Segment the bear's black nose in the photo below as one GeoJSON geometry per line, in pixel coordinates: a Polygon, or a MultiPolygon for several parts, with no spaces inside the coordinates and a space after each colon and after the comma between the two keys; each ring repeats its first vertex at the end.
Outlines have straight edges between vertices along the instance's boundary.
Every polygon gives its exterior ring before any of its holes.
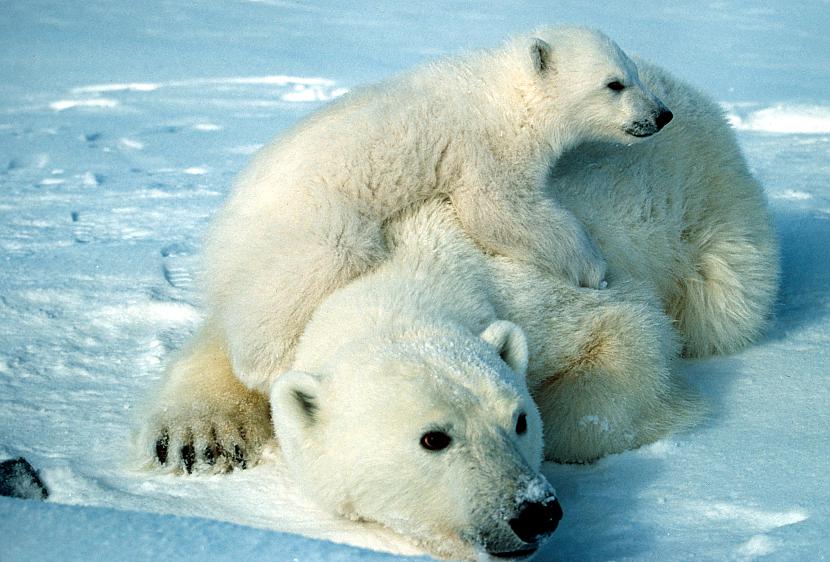
{"type": "Polygon", "coordinates": [[[656,125],[659,131],[661,129],[673,119],[673,113],[667,109],[660,112],[656,119],[656,125]]]}
{"type": "Polygon", "coordinates": [[[523,541],[527,543],[534,543],[540,538],[554,532],[564,514],[558,501],[555,497],[552,501],[528,503],[523,504],[520,508],[518,517],[510,520],[509,525],[516,535],[523,541]]]}

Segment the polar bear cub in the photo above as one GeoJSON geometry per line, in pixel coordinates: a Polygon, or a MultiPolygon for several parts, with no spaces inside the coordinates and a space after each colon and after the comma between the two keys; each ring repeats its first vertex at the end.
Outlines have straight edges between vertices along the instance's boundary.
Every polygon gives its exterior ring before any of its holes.
{"type": "Polygon", "coordinates": [[[551,163],[566,150],[584,141],[603,140],[629,144],[658,132],[673,115],[639,79],[636,67],[611,39],[595,31],[578,28],[551,28],[512,40],[503,47],[437,62],[376,86],[351,93],[311,117],[261,151],[240,178],[227,205],[214,224],[206,246],[207,296],[227,340],[233,369],[245,386],[266,392],[275,378],[291,365],[294,346],[311,314],[328,293],[381,263],[388,253],[382,230],[403,211],[435,198],[451,198],[463,228],[484,251],[532,263],[581,286],[599,287],[605,274],[605,261],[576,218],[544,192],[545,175],[551,163]]]}

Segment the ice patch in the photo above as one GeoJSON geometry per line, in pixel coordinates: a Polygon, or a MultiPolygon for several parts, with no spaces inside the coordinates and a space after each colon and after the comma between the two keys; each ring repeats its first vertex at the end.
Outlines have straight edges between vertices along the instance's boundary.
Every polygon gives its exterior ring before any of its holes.
{"type": "Polygon", "coordinates": [[[108,98],[93,98],[91,99],[69,100],[60,100],[50,103],[49,107],[55,111],[59,112],[69,109],[81,107],[86,108],[113,108],[119,106],[120,102],[116,100],[108,98]]]}
{"type": "Polygon", "coordinates": [[[202,81],[202,82],[213,83],[248,84],[262,84],[283,86],[292,84],[330,86],[334,84],[333,80],[316,77],[301,77],[285,75],[266,75],[268,76],[248,77],[237,77],[202,81]]]}
{"type": "Polygon", "coordinates": [[[105,93],[127,91],[135,91],[144,92],[153,91],[159,88],[159,84],[149,83],[126,83],[124,84],[103,84],[86,86],[74,88],[71,91],[74,95],[90,93],[105,93]]]}
{"type": "Polygon", "coordinates": [[[779,512],[769,511],[720,502],[712,503],[696,503],[692,505],[701,516],[711,520],[722,521],[734,520],[747,525],[758,531],[765,532],[778,528],[802,522],[808,519],[808,515],[804,511],[798,510],[779,512]]]}
{"type": "MultiPolygon", "coordinates": [[[[119,83],[90,85],[73,88],[69,91],[73,96],[77,96],[139,92],[151,92],[162,89],[189,88],[201,89],[214,87],[243,86],[275,86],[289,90],[277,95],[281,101],[288,102],[301,103],[330,100],[341,96],[348,92],[348,88],[336,87],[334,80],[318,77],[304,77],[284,75],[267,75],[263,76],[250,76],[179,80],[155,83],[119,83]]],[[[52,109],[59,111],[75,107],[114,107],[120,104],[117,100],[100,97],[94,97],[89,99],[61,100],[49,104],[52,109]]],[[[214,131],[220,129],[212,124],[207,124],[207,128],[201,128],[198,124],[194,129],[214,131]]]]}
{"type": "Polygon", "coordinates": [[[243,145],[231,148],[226,151],[231,154],[246,155],[251,155],[257,152],[263,145],[259,144],[252,144],[248,145],[243,145]]]}
{"type": "Polygon", "coordinates": [[[190,175],[204,175],[208,173],[208,171],[206,168],[198,167],[190,167],[183,170],[184,173],[190,175]]]}
{"type": "Polygon", "coordinates": [[[134,139],[126,138],[120,138],[119,141],[119,145],[124,148],[132,150],[142,150],[145,145],[141,142],[134,139]]]}
{"type": "Polygon", "coordinates": [[[211,123],[200,123],[193,126],[194,130],[209,132],[222,130],[221,126],[211,123]]]}
{"type": "Polygon", "coordinates": [[[284,94],[280,97],[283,101],[296,102],[303,102],[326,101],[340,96],[346,93],[348,90],[341,88],[329,91],[316,85],[310,87],[304,84],[295,84],[293,91],[284,94]]]}
{"type": "Polygon", "coordinates": [[[317,101],[323,99],[317,90],[311,89],[300,88],[292,92],[280,96],[283,101],[295,102],[308,102],[317,101]]]}
{"type": "Polygon", "coordinates": [[[737,555],[740,560],[751,560],[762,556],[766,556],[775,552],[776,546],[773,540],[769,537],[763,534],[759,534],[752,537],[738,548],[737,555]]]}
{"type": "Polygon", "coordinates": [[[769,195],[775,199],[780,199],[798,201],[804,201],[812,199],[814,197],[810,194],[805,192],[789,189],[787,189],[780,193],[773,193],[769,195]]]}
{"type": "MultiPolygon", "coordinates": [[[[285,75],[266,75],[262,76],[224,77],[200,79],[177,80],[155,83],[101,84],[78,87],[71,90],[72,94],[106,93],[126,91],[153,91],[164,88],[213,86],[233,84],[240,85],[264,85],[287,86],[297,85],[306,86],[318,86],[331,87],[336,83],[332,80],[318,77],[304,77],[285,75]]],[[[347,91],[344,87],[336,90],[341,95],[347,91]]]]}
{"type": "Polygon", "coordinates": [[[45,178],[39,182],[39,185],[44,186],[60,185],[64,183],[65,183],[65,179],[55,178],[45,178]]]}
{"type": "Polygon", "coordinates": [[[200,317],[197,311],[192,305],[176,302],[150,302],[132,304],[125,306],[106,306],[101,308],[97,314],[99,322],[109,326],[127,324],[138,322],[156,325],[178,325],[195,323],[200,317]]]}
{"type": "Polygon", "coordinates": [[[677,452],[677,444],[673,442],[664,439],[643,447],[641,449],[642,454],[646,455],[653,458],[667,458],[677,452]]]}
{"type": "Polygon", "coordinates": [[[83,185],[90,187],[96,187],[100,184],[101,180],[101,176],[88,171],[82,175],[82,181],[83,185]]]}
{"type": "Polygon", "coordinates": [[[793,134],[825,134],[830,133],[830,107],[814,105],[786,105],[782,104],[753,111],[742,115],[739,106],[727,107],[727,117],[731,125],[736,129],[746,131],[793,134]]]}

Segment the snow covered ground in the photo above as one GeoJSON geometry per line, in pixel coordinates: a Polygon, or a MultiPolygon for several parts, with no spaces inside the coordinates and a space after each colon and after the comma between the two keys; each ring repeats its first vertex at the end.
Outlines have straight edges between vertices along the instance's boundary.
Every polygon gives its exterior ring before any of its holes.
{"type": "Polygon", "coordinates": [[[255,469],[225,476],[179,478],[136,471],[127,453],[135,411],[159,376],[168,353],[178,347],[199,319],[194,279],[201,234],[237,172],[260,144],[327,100],[360,83],[380,79],[434,56],[497,43],[508,35],[545,23],[583,23],[604,29],[625,48],[660,63],[723,101],[754,172],[766,187],[782,243],[784,277],[776,319],[762,342],[731,357],[682,362],[678,368],[711,404],[711,416],[696,428],[636,451],[610,457],[590,466],[547,466],[545,470],[560,492],[566,518],[539,559],[640,560],[732,559],[817,560],[830,558],[830,288],[830,39],[830,4],[823,0],[683,2],[508,2],[477,5],[463,2],[341,2],[148,0],[143,2],[15,0],[0,3],[0,457],[26,456],[38,469],[52,494],[47,504],[0,498],[0,557],[4,560],[57,559],[184,559],[365,560],[391,557],[298,535],[413,556],[419,551],[389,531],[331,518],[302,497],[285,473],[275,450],[255,469]]]}

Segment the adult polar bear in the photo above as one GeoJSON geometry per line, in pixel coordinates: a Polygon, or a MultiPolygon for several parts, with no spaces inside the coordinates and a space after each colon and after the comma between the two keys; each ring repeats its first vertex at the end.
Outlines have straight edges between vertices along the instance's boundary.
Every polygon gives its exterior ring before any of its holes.
{"type": "Polygon", "coordinates": [[[261,151],[240,178],[225,208],[218,216],[206,244],[207,298],[222,327],[236,374],[248,386],[265,392],[278,374],[291,365],[295,342],[316,306],[328,293],[379,264],[387,255],[382,226],[402,212],[436,197],[451,197],[463,228],[486,250],[532,263],[585,286],[600,287],[606,263],[574,216],[542,193],[546,171],[565,149],[589,139],[631,143],[656,132],[672,118],[661,101],[639,82],[634,65],[610,39],[596,32],[575,28],[554,28],[516,39],[501,48],[437,62],[378,85],[353,92],[317,113],[261,151]]]}
{"type": "MultiPolygon", "coordinates": [[[[520,498],[530,498],[536,518],[551,521],[557,517],[545,482],[533,476],[539,460],[538,418],[525,398],[521,377],[511,376],[482,342],[495,348],[518,375],[523,371],[523,331],[529,352],[527,381],[544,423],[544,454],[551,460],[583,461],[650,442],[693,419],[697,409],[673,378],[670,365],[682,347],[690,355],[735,351],[758,335],[769,312],[777,281],[777,250],[761,189],[750,175],[719,109],[691,88],[649,64],[639,62],[639,79],[673,107],[676,122],[653,140],[632,146],[593,144],[579,146],[559,159],[546,188],[587,226],[608,260],[608,290],[581,289],[529,262],[486,254],[464,234],[451,206],[435,202],[391,220],[386,230],[391,256],[382,266],[324,300],[301,340],[293,370],[277,381],[271,396],[275,424],[286,458],[308,490],[326,505],[350,516],[372,518],[407,533],[446,556],[469,556],[476,547],[502,554],[530,549],[553,525],[534,527],[522,515],[520,498]],[[449,472],[441,455],[399,465],[371,441],[385,442],[397,452],[406,447],[400,431],[409,422],[429,423],[437,411],[463,427],[476,428],[473,448],[481,456],[474,470],[449,472]],[[459,385],[484,408],[443,402],[438,379],[453,389],[459,385]],[[393,371],[403,356],[419,391],[400,392],[407,378],[393,371]],[[360,474],[342,470],[342,458],[352,459],[360,474]],[[459,348],[471,359],[452,370],[459,348]],[[394,351],[402,343],[410,344],[403,355],[394,351]],[[395,284],[394,292],[376,289],[395,284]]],[[[141,438],[147,454],[170,466],[221,468],[255,459],[257,449],[271,433],[267,397],[242,385],[232,369],[222,325],[211,315],[204,328],[171,367],[141,438]]],[[[445,420],[434,429],[460,441],[470,436],[453,434],[445,420]]],[[[436,436],[428,445],[453,451],[444,437],[436,436]]],[[[405,455],[416,455],[417,433],[405,455]]]]}

